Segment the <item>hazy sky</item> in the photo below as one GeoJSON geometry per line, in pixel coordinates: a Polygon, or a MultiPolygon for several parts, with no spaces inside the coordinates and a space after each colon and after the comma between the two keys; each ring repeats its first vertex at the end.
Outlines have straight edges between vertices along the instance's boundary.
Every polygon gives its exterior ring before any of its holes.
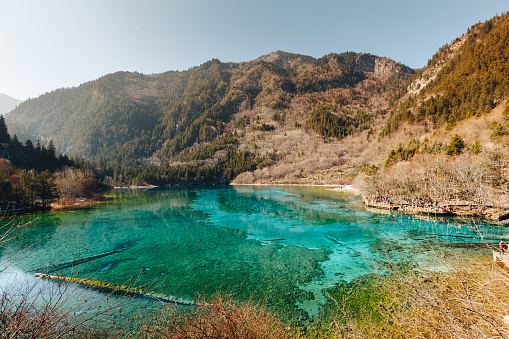
{"type": "Polygon", "coordinates": [[[0,92],[21,99],[32,98],[54,89],[74,86],[112,72],[123,70],[147,73],[158,73],[170,70],[184,70],[214,58],[224,61],[248,61],[277,50],[320,57],[331,52],[341,53],[346,51],[365,52],[388,57],[414,68],[422,68],[439,47],[462,35],[472,25],[509,10],[508,0],[385,0],[312,0],[188,0],[182,1],[166,0],[0,0],[0,92]]]}

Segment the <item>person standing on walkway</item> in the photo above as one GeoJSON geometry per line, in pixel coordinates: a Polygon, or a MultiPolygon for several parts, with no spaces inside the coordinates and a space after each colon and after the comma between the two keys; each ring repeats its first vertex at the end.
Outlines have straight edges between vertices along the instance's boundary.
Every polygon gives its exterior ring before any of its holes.
{"type": "Polygon", "coordinates": [[[499,246],[499,250],[501,256],[505,251],[506,245],[502,240],[501,241],[500,239],[499,246]]]}

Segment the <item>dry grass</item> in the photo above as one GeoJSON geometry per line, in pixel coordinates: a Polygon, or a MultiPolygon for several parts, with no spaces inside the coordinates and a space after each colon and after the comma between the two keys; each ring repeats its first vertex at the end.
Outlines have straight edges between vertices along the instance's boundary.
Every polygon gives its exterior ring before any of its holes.
{"type": "Polygon", "coordinates": [[[290,338],[290,328],[286,328],[283,324],[262,305],[250,302],[244,303],[237,301],[231,296],[217,294],[210,301],[198,300],[199,306],[191,313],[180,311],[174,307],[167,308],[154,318],[153,322],[146,324],[140,333],[143,338],[187,338],[191,339],[202,338],[245,339],[270,338],[290,338]]]}
{"type": "Polygon", "coordinates": [[[509,316],[509,270],[497,264],[485,264],[469,268],[459,260],[456,265],[445,264],[450,270],[446,273],[399,273],[389,279],[381,279],[378,283],[378,292],[385,295],[382,304],[376,305],[382,314],[376,320],[351,318],[336,319],[333,323],[334,332],[338,337],[347,338],[506,338],[509,334],[508,324],[504,321],[504,317],[509,316]]]}

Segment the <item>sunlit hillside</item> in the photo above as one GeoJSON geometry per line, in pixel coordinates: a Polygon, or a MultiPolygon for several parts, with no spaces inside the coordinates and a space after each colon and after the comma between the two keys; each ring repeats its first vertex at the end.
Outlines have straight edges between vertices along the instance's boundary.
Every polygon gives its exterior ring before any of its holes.
{"type": "Polygon", "coordinates": [[[508,37],[509,18],[507,14],[473,26],[463,36],[444,46],[429,61],[427,66],[417,72],[387,58],[359,53],[330,54],[318,59],[279,51],[242,63],[223,63],[215,59],[186,71],[147,75],[125,72],[110,74],[75,88],[59,89],[23,103],[5,118],[10,131],[22,140],[39,138],[44,142],[52,139],[58,151],[92,160],[115,182],[134,184],[162,184],[175,182],[234,181],[238,183],[346,183],[366,169],[383,167],[391,151],[413,142],[434,144],[443,151],[454,133],[463,137],[469,149],[475,144],[483,150],[505,149],[508,128],[503,106],[509,94],[508,37]]]}
{"type": "Polygon", "coordinates": [[[344,137],[364,132],[372,135],[374,125],[379,123],[413,71],[407,67],[389,59],[365,54],[348,53],[327,55],[319,59],[282,52],[276,52],[250,62],[235,64],[212,60],[202,65],[183,72],[170,72],[153,75],[122,72],[108,75],[75,88],[59,89],[23,103],[6,118],[10,131],[22,140],[29,139],[53,140],[58,150],[70,155],[77,155],[109,165],[134,166],[153,164],[157,165],[181,162],[213,166],[230,152],[249,152],[249,157],[261,159],[255,164],[244,168],[253,169],[306,161],[290,172],[283,170],[278,176],[298,176],[302,173],[343,163],[341,153],[319,160],[320,147],[328,148],[344,137]]]}

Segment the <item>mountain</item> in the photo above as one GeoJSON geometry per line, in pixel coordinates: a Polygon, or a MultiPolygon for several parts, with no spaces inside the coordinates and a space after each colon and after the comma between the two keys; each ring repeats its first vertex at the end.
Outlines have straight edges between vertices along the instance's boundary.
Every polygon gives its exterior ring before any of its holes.
{"type": "Polygon", "coordinates": [[[445,154],[448,140],[462,138],[464,148],[477,154],[483,150],[504,150],[509,143],[509,106],[506,102],[509,95],[509,15],[505,14],[473,26],[462,36],[440,49],[429,61],[427,66],[417,72],[390,59],[363,53],[334,53],[318,58],[279,51],[243,63],[223,63],[215,59],[185,71],[146,75],[138,73],[117,72],[73,88],[59,89],[22,103],[6,117],[10,133],[22,139],[40,139],[45,143],[52,139],[57,151],[95,161],[98,167],[116,168],[109,173],[115,182],[144,183],[186,182],[206,178],[233,180],[238,183],[338,183],[351,181],[359,172],[370,171],[408,159],[418,152],[445,154]]]}
{"type": "Polygon", "coordinates": [[[359,172],[371,171],[409,158],[418,151],[445,153],[448,140],[463,138],[465,150],[504,150],[509,141],[508,103],[509,91],[509,15],[505,14],[473,26],[462,36],[440,49],[429,61],[427,66],[417,72],[390,59],[363,53],[334,53],[318,58],[278,51],[243,63],[224,63],[214,59],[186,71],[147,75],[125,72],[110,74],[77,87],[57,90],[22,103],[5,118],[10,132],[23,140],[40,138],[44,143],[52,139],[58,151],[94,160],[104,167],[115,167],[115,180],[140,183],[165,182],[159,178],[178,177],[177,182],[188,182],[189,178],[207,177],[224,178],[239,183],[333,183],[350,182],[359,172]]]}
{"type": "Polygon", "coordinates": [[[509,17],[507,13],[484,22],[474,25],[463,36],[456,39],[451,43],[442,47],[428,63],[427,67],[417,72],[408,88],[406,99],[395,109],[391,118],[388,122],[383,134],[388,135],[397,130],[402,122],[416,123],[428,122],[434,129],[446,125],[450,128],[471,117],[479,117],[490,112],[509,97],[509,17]]]}
{"type": "Polygon", "coordinates": [[[9,112],[22,102],[22,101],[11,97],[5,94],[0,93],[0,114],[5,114],[9,112]]]}
{"type": "Polygon", "coordinates": [[[71,155],[77,155],[111,165],[136,166],[144,164],[167,164],[189,162],[196,164],[215,164],[227,155],[228,151],[247,152],[260,160],[256,168],[296,164],[285,170],[279,169],[279,175],[291,174],[297,176],[314,169],[323,169],[341,162],[341,155],[320,156],[322,146],[329,149],[343,138],[371,128],[371,124],[379,122],[406,82],[415,71],[390,59],[362,53],[331,54],[317,59],[310,57],[278,51],[249,62],[239,63],[223,63],[218,60],[212,60],[186,71],[147,75],[125,72],[110,74],[74,88],[59,89],[22,103],[6,117],[10,133],[15,134],[22,140],[39,138],[45,142],[52,139],[58,151],[71,155]],[[331,126],[341,122],[341,128],[331,126]],[[313,148],[314,155],[307,154],[313,148]]]}

